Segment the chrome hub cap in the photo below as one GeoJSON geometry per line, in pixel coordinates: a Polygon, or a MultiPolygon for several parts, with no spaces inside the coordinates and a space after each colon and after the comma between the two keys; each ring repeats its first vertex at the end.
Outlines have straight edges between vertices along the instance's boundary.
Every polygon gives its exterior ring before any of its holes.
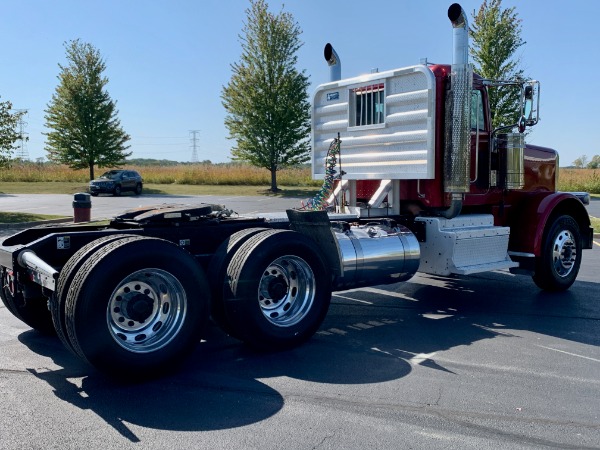
{"type": "Polygon", "coordinates": [[[129,351],[137,353],[145,353],[157,350],[169,343],[178,333],[183,323],[187,308],[187,299],[183,287],[175,277],[169,273],[160,269],[147,269],[135,272],[130,275],[120,282],[110,298],[107,311],[107,324],[112,337],[119,345],[129,351]]]}
{"type": "Polygon", "coordinates": [[[564,277],[568,276],[573,270],[577,256],[577,250],[575,238],[569,230],[564,230],[558,234],[554,242],[553,249],[553,265],[556,272],[559,276],[564,277]]]}
{"type": "Polygon", "coordinates": [[[314,299],[315,291],[315,284],[314,275],[308,263],[298,256],[284,256],[275,260],[265,269],[259,283],[258,297],[261,310],[265,318],[274,325],[282,327],[292,326],[300,322],[310,310],[314,299]]]}

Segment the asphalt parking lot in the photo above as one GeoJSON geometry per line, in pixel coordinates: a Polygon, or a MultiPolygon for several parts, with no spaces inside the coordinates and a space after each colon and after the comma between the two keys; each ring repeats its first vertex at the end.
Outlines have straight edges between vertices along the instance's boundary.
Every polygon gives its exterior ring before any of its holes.
{"type": "MultiPolygon", "coordinates": [[[[600,238],[592,249],[584,252],[580,276],[566,293],[550,294],[539,291],[530,278],[499,271],[470,276],[445,278],[419,274],[408,282],[335,293],[328,316],[318,333],[306,344],[294,350],[277,353],[254,353],[213,325],[193,355],[179,373],[154,381],[128,386],[106,378],[72,356],[58,341],[31,330],[0,307],[0,449],[144,448],[279,449],[396,449],[600,448],[600,238]]],[[[270,199],[261,205],[245,199],[235,208],[251,207],[258,212],[294,206],[297,200],[270,199]]],[[[20,200],[20,206],[35,207],[32,199],[20,200]]],[[[114,200],[104,196],[92,201],[99,212],[101,199],[114,200]]],[[[600,201],[589,206],[600,209],[600,201]]],[[[128,200],[141,202],[144,196],[128,200]]]]}

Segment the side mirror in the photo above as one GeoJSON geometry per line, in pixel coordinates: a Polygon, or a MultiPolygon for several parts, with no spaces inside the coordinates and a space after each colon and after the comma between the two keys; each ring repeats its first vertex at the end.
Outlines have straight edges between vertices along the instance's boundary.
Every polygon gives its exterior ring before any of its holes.
{"type": "Polygon", "coordinates": [[[538,81],[527,81],[522,85],[521,106],[521,117],[519,121],[519,131],[523,132],[526,126],[532,126],[538,123],[539,117],[539,94],[540,86],[538,81]]]}

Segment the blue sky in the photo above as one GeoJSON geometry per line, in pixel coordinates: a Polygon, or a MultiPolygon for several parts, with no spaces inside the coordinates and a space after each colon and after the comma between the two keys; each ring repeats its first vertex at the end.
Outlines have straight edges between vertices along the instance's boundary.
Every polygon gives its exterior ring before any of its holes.
{"type": "MultiPolygon", "coordinates": [[[[230,63],[238,61],[241,49],[238,37],[243,26],[248,0],[95,0],[24,0],[2,2],[0,9],[1,45],[0,100],[10,100],[15,108],[28,110],[26,130],[30,139],[26,146],[30,159],[44,157],[44,111],[57,85],[58,63],[65,63],[64,41],[80,38],[99,49],[107,63],[108,91],[117,104],[122,125],[131,138],[132,157],[190,161],[192,154],[189,130],[199,130],[198,159],[216,162],[229,161],[232,144],[223,123],[225,112],[220,99],[221,88],[231,77],[230,63]]],[[[515,6],[523,24],[522,38],[527,42],[519,52],[526,75],[541,82],[541,119],[528,138],[528,142],[555,148],[561,153],[561,165],[570,165],[578,156],[600,154],[600,140],[595,133],[600,127],[600,91],[595,81],[600,62],[599,30],[600,2],[593,0],[556,1],[528,0],[503,0],[503,7],[515,6]]],[[[302,28],[304,45],[299,53],[299,68],[305,70],[312,83],[311,92],[320,84],[328,81],[329,70],[322,57],[324,44],[330,41],[342,59],[342,77],[357,76],[377,67],[380,71],[417,64],[424,57],[433,62],[450,63],[452,56],[452,31],[446,14],[451,1],[429,0],[381,0],[374,2],[347,0],[267,0],[272,11],[279,12],[283,3],[302,28]]],[[[461,3],[470,18],[482,2],[468,0],[461,3]]]]}

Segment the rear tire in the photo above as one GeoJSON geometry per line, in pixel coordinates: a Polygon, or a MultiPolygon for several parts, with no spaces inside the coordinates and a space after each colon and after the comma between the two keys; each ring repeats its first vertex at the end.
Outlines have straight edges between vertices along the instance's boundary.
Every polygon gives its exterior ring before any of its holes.
{"type": "Polygon", "coordinates": [[[141,195],[142,193],[142,184],[140,183],[139,182],[136,186],[135,190],[135,194],[137,195],[141,195]]]}
{"type": "Polygon", "coordinates": [[[75,276],[85,261],[101,248],[106,245],[117,240],[129,238],[129,240],[142,239],[142,237],[121,234],[107,236],[94,240],[78,250],[67,262],[60,272],[56,286],[56,290],[49,303],[53,323],[57,334],[62,343],[73,353],[79,356],[73,347],[67,333],[65,318],[65,306],[68,292],[71,288],[71,284],[75,276]]]}
{"type": "Polygon", "coordinates": [[[227,269],[229,288],[225,292],[224,306],[227,319],[238,337],[253,347],[263,350],[278,350],[293,347],[307,340],[317,331],[327,312],[331,297],[331,282],[329,273],[319,253],[319,249],[313,241],[300,233],[284,230],[270,230],[256,234],[243,243],[232,259],[227,269]]]}
{"type": "Polygon", "coordinates": [[[250,228],[236,232],[232,235],[221,244],[215,253],[211,260],[208,272],[208,278],[211,283],[211,291],[212,295],[211,302],[211,316],[214,322],[224,331],[233,337],[237,337],[235,330],[230,324],[226,316],[224,304],[224,289],[228,287],[227,274],[227,268],[234,255],[244,242],[254,235],[267,230],[266,228],[250,228]]]}
{"type": "Polygon", "coordinates": [[[537,258],[536,263],[535,273],[532,277],[537,286],[544,290],[551,291],[563,291],[567,289],[574,283],[579,271],[582,255],[582,245],[580,232],[578,224],[571,216],[565,215],[556,218],[546,230],[543,241],[541,257],[537,258]]]}
{"type": "Polygon", "coordinates": [[[77,354],[102,371],[120,378],[149,378],[173,369],[194,349],[204,331],[208,317],[209,299],[209,286],[203,271],[194,257],[171,242],[152,238],[132,239],[116,240],[105,245],[84,261],[73,280],[66,299],[65,322],[70,342],[77,354]]]}

